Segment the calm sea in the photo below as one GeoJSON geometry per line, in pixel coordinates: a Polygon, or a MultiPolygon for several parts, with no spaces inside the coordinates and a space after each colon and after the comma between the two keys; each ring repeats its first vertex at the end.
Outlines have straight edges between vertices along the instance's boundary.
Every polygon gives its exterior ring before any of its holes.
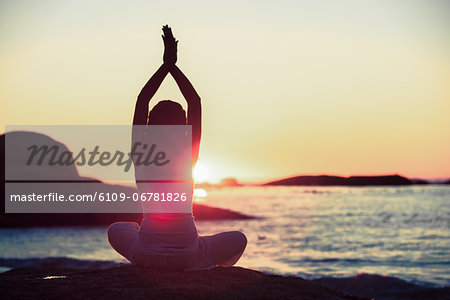
{"type": "MultiPolygon", "coordinates": [[[[234,210],[261,218],[255,220],[233,221],[198,221],[197,226],[200,234],[205,235],[231,230],[241,230],[247,235],[248,241],[247,249],[237,265],[273,273],[295,275],[308,279],[323,277],[346,277],[364,273],[392,276],[422,285],[433,286],[450,286],[450,186],[438,185],[395,187],[260,187],[216,188],[208,190],[197,201],[210,205],[234,210]]],[[[49,261],[48,257],[66,257],[82,260],[58,259],[68,264],[89,266],[94,260],[96,265],[102,265],[101,261],[122,261],[121,257],[112,250],[106,240],[106,227],[85,228],[54,228],[0,229],[0,266],[7,268],[32,265],[38,262],[49,261]]]]}

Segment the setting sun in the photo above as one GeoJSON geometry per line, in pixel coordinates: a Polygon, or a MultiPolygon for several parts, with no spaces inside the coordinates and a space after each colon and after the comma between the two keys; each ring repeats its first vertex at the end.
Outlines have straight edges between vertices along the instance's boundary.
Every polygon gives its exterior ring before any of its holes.
{"type": "Polygon", "coordinates": [[[197,162],[197,163],[193,170],[193,177],[195,182],[203,182],[207,181],[210,177],[210,175],[209,168],[200,162],[197,162]]]}

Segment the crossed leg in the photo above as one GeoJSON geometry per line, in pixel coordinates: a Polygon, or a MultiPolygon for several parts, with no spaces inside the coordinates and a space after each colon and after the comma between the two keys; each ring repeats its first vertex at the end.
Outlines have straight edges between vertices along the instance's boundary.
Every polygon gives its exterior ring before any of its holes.
{"type": "MultiPolygon", "coordinates": [[[[206,245],[206,251],[202,260],[206,260],[206,265],[211,264],[226,267],[231,267],[240,259],[247,245],[247,238],[241,231],[229,231],[207,236],[200,236],[199,238],[203,240],[206,245]]],[[[138,237],[139,225],[134,222],[115,222],[107,229],[108,240],[113,249],[130,261],[130,251],[131,247],[138,237]]]]}
{"type": "Polygon", "coordinates": [[[118,222],[111,224],[107,231],[108,240],[113,249],[115,250],[124,257],[130,260],[129,255],[131,247],[137,238],[138,237],[139,225],[134,222],[118,222]]]}
{"type": "Polygon", "coordinates": [[[207,257],[209,261],[216,265],[226,267],[230,267],[234,265],[239,259],[242,255],[246,247],[247,243],[247,238],[242,232],[238,231],[230,231],[208,236],[200,237],[205,240],[207,245],[207,257]]]}

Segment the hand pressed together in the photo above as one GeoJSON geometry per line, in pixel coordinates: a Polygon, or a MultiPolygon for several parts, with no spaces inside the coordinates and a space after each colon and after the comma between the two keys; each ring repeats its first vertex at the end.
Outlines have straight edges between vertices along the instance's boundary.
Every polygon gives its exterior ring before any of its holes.
{"type": "Polygon", "coordinates": [[[162,29],[164,34],[162,36],[164,43],[165,48],[164,51],[163,60],[165,64],[171,65],[175,65],[177,61],[177,46],[178,42],[173,36],[171,28],[167,25],[164,25],[162,29]]]}

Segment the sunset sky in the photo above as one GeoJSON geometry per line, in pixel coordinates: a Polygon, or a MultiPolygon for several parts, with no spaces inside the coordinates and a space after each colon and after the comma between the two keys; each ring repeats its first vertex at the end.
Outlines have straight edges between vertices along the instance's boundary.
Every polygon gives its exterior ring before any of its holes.
{"type": "MultiPolygon", "coordinates": [[[[243,181],[258,181],[303,174],[367,175],[397,173],[408,177],[435,178],[450,178],[450,2],[410,0],[388,1],[241,1],[33,1],[1,0],[0,5],[0,119],[3,133],[6,124],[96,125],[131,124],[136,98],[141,88],[162,62],[162,25],[169,24],[179,42],[179,66],[189,78],[202,98],[203,130],[200,159],[210,174],[209,181],[231,176],[243,181]]],[[[168,77],[151,104],[163,99],[172,99],[186,105],[172,78],[168,77]]]]}

